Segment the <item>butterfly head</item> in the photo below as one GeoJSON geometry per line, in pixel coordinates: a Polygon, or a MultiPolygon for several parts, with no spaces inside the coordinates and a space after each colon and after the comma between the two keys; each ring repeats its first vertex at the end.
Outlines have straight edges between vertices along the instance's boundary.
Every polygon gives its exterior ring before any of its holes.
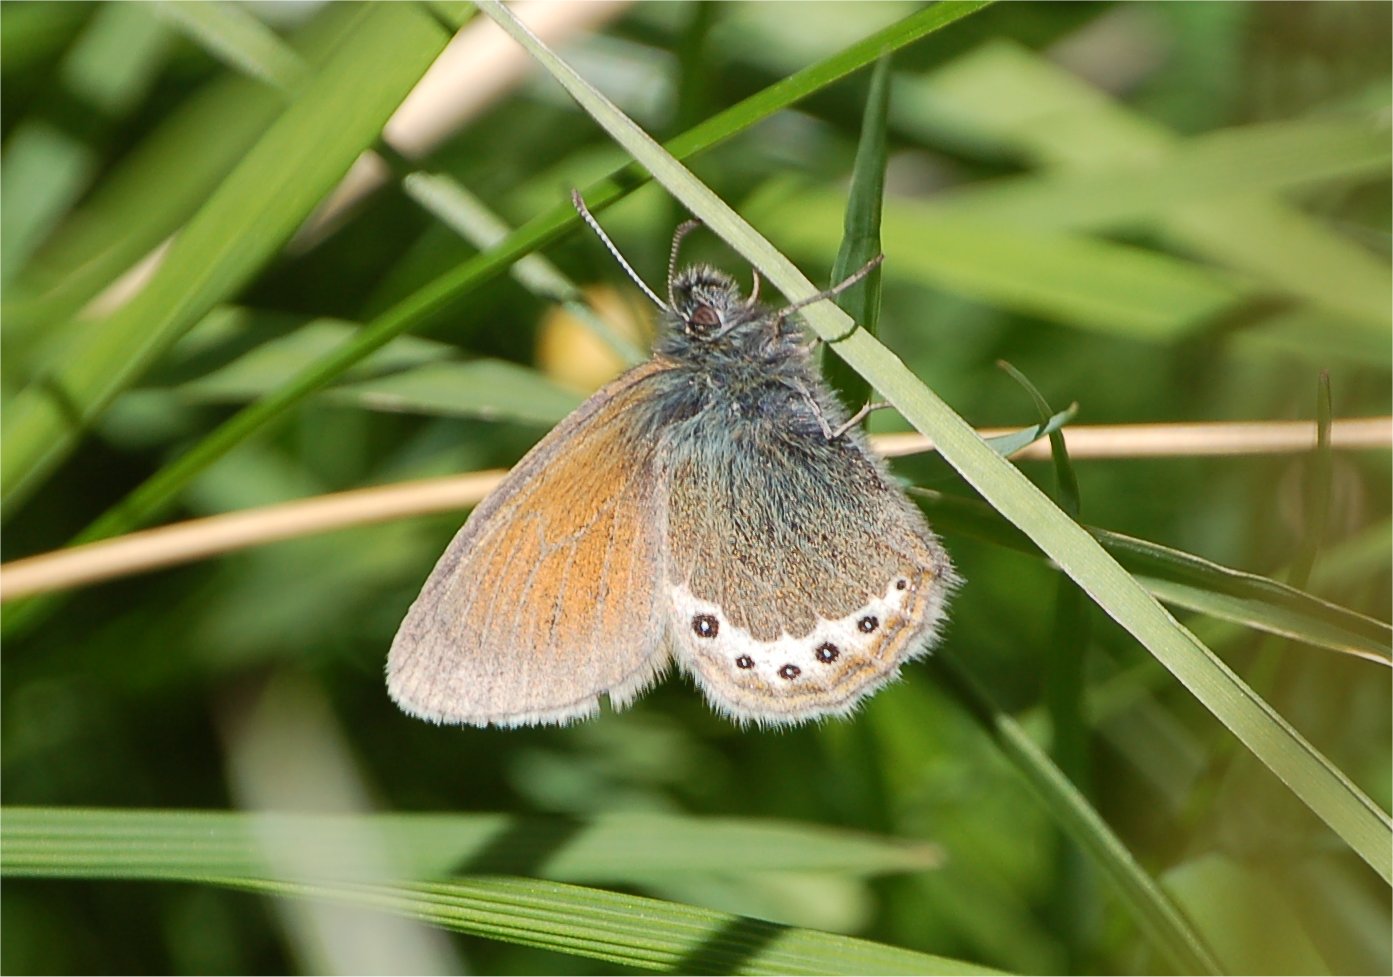
{"type": "Polygon", "coordinates": [[[676,327],[685,335],[695,340],[715,340],[751,318],[752,306],[742,295],[739,287],[731,277],[709,266],[698,265],[684,269],[675,276],[670,286],[671,305],[670,309],[676,327]]]}
{"type": "Polygon", "coordinates": [[[752,352],[765,347],[781,333],[781,324],[762,306],[757,303],[757,294],[746,297],[737,283],[728,275],[707,265],[694,265],[677,272],[670,281],[666,343],[667,352],[705,350],[712,353],[741,350],[752,352]]]}

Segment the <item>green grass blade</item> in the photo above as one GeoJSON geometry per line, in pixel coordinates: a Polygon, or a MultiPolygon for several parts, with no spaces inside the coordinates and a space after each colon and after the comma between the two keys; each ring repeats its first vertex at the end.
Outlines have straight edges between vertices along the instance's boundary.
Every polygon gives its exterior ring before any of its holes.
{"type": "MultiPolygon", "coordinates": [[[[221,306],[211,313],[172,348],[165,360],[149,374],[141,389],[169,390],[190,401],[231,402],[253,399],[282,384],[305,367],[342,344],[362,328],[360,324],[338,319],[309,317],[234,306],[221,306]]],[[[344,376],[344,380],[362,380],[460,356],[457,347],[433,340],[408,336],[402,337],[359,364],[344,376]]]]}
{"type": "Polygon", "coordinates": [[[1213,618],[1239,624],[1264,633],[1334,650],[1386,666],[1393,666],[1393,652],[1387,644],[1381,644],[1329,621],[1261,601],[1217,592],[1174,581],[1139,575],[1138,580],[1158,599],[1170,606],[1198,612],[1213,618]]]}
{"type": "Polygon", "coordinates": [[[457,931],[555,949],[617,963],[688,973],[990,973],[983,967],[843,936],[804,930],[650,898],[555,882],[503,877],[429,881],[464,875],[532,872],[556,879],[642,885],[676,872],[755,873],[779,870],[832,871],[862,876],[932,868],[941,856],[934,845],[789,823],[634,813],[606,814],[586,822],[493,815],[410,815],[348,816],[8,807],[0,820],[0,873],[7,878],[87,878],[210,882],[282,896],[330,899],[392,911],[457,931]],[[385,863],[412,881],[384,883],[377,871],[385,863]],[[294,851],[294,869],[282,856],[294,851]]]}
{"type": "Polygon", "coordinates": [[[1056,413],[1045,418],[1040,424],[1008,434],[998,435],[985,439],[987,444],[1002,457],[1008,457],[1043,437],[1051,437],[1057,432],[1062,430],[1077,414],[1077,405],[1072,405],[1068,409],[1056,413]]]}
{"type": "Polygon", "coordinates": [[[378,848],[397,877],[428,881],[460,874],[527,874],[570,882],[638,883],[676,872],[828,871],[863,876],[931,869],[942,859],[933,844],[788,822],[617,812],[579,821],[493,814],[402,814],[358,816],[205,811],[6,807],[0,825],[5,876],[171,879],[206,874],[283,877],[286,870],[273,855],[292,850],[321,877],[370,881],[382,878],[372,860],[355,856],[355,849],[378,848]]]}
{"type": "Polygon", "coordinates": [[[998,972],[958,960],[905,950],[860,939],[797,928],[678,903],[556,883],[523,879],[497,878],[431,884],[370,886],[339,884],[310,885],[233,879],[209,880],[233,887],[269,894],[323,899],[399,913],[449,930],[583,956],[617,964],[670,973],[753,974],[990,974],[998,972]]]}
{"type": "Polygon", "coordinates": [[[1312,921],[1302,915],[1262,870],[1238,858],[1215,852],[1193,859],[1165,874],[1166,887],[1210,935],[1230,974],[1288,973],[1325,974],[1350,972],[1332,967],[1311,938],[1312,921]],[[1253,939],[1255,933],[1263,934],[1261,939],[1253,939]]]}
{"type": "MultiPolygon", "coordinates": [[[[403,335],[344,373],[340,382],[318,394],[325,401],[372,410],[554,424],[581,403],[581,396],[554,383],[538,371],[506,361],[484,358],[460,360],[456,346],[403,335]]],[[[246,403],[277,389],[312,364],[351,340],[362,327],[342,321],[275,315],[228,307],[217,309],[179,344],[140,392],[169,393],[186,403],[246,403]]]]}
{"type": "Polygon", "coordinates": [[[1331,428],[1333,411],[1329,373],[1323,370],[1318,378],[1316,412],[1317,442],[1308,465],[1304,488],[1305,504],[1303,535],[1299,551],[1289,572],[1288,580],[1295,587],[1302,588],[1306,586],[1326,535],[1332,489],[1331,485],[1333,465],[1331,442],[1331,428]]]}
{"type": "Polygon", "coordinates": [[[1195,973],[1218,973],[1223,972],[1207,943],[1119,839],[1081,792],[1012,718],[1001,710],[961,664],[945,653],[934,658],[930,664],[976,722],[989,735],[1049,809],[1058,823],[1096,862],[1118,890],[1143,930],[1176,970],[1195,973]]]}
{"type": "MultiPolygon", "coordinates": [[[[1055,603],[1054,621],[1050,644],[1050,668],[1046,676],[1044,696],[1052,727],[1052,752],[1064,773],[1083,791],[1087,791],[1089,782],[1088,731],[1083,716],[1086,653],[1091,630],[1087,609],[1081,592],[1066,577],[1061,577],[1055,603]]],[[[1066,514],[1076,519],[1081,511],[1077,478],[1069,458],[1063,433],[1056,431],[1049,433],[1058,504],[1066,514]]],[[[1050,405],[1028,378],[1008,362],[997,364],[1024,388],[1034,403],[1043,424],[1048,423],[1052,412],[1050,405]]]]}
{"type": "MultiPolygon", "coordinates": [[[[1092,631],[1091,613],[1086,598],[1072,580],[1061,574],[1057,578],[1043,695],[1051,729],[1050,752],[1061,772],[1086,797],[1090,795],[1092,782],[1091,729],[1084,717],[1087,658],[1092,631]]],[[[1048,912],[1064,939],[1071,971],[1083,966],[1090,928],[1096,926],[1096,900],[1094,882],[1079,848],[1066,842],[1054,851],[1059,890],[1048,912]]],[[[1057,503],[1070,518],[1078,519],[1081,504],[1079,487],[1062,432],[1049,433],[1057,503]]],[[[1029,379],[1007,361],[997,364],[1029,394],[1043,423],[1049,422],[1051,405],[1029,379]]]]}
{"type": "Polygon", "coordinates": [[[59,97],[84,105],[90,114],[84,133],[42,115],[26,118],[6,133],[4,151],[5,178],[0,187],[0,282],[8,288],[36,248],[40,246],[86,189],[94,172],[95,152],[108,138],[110,129],[132,111],[146,94],[165,60],[170,38],[168,30],[144,6],[111,6],[98,9],[58,66],[50,83],[61,91],[59,97]]]}
{"type": "Polygon", "coordinates": [[[219,59],[246,76],[262,80],[287,92],[294,92],[307,78],[306,66],[298,54],[267,26],[242,6],[217,1],[192,4],[169,0],[162,0],[154,7],[158,13],[219,59]]]}
{"type": "MultiPolygon", "coordinates": [[[[878,61],[872,73],[846,206],[842,241],[833,264],[829,287],[835,287],[882,253],[880,232],[887,154],[886,135],[892,63],[888,55],[878,61]]],[[[878,265],[863,279],[838,295],[835,301],[853,320],[873,335],[877,332],[881,293],[882,267],[878,265]]],[[[844,403],[854,409],[869,401],[871,392],[869,383],[828,349],[823,354],[823,369],[828,382],[841,394],[844,403]]]]}
{"type": "MultiPolygon", "coordinates": [[[[1001,459],[977,434],[882,344],[854,328],[847,316],[829,303],[818,303],[805,310],[807,322],[826,340],[838,340],[837,351],[870,380],[920,432],[934,439],[939,451],[986,500],[1035,542],[1105,611],[1145,647],[1306,804],[1387,881],[1393,881],[1393,820],[1176,620],[1079,525],[1067,517],[1017,469],[1001,459]]],[[[481,0],[480,6],[533,55],[602,126],[700,220],[759,269],[793,302],[818,292],[800,271],[727,205],[568,66],[539,42],[498,2],[481,0]]]]}
{"type": "Polygon", "coordinates": [[[11,508],[58,463],[95,416],[219,301],[226,298],[274,254],[368,145],[447,41],[449,36],[415,6],[388,4],[362,7],[358,25],[329,62],[178,235],[148,286],[45,375],[15,396],[4,418],[0,459],[4,506],[11,508]]]}
{"type": "MultiPolygon", "coordinates": [[[[1058,429],[1049,431],[1052,458],[1060,507],[1071,517],[1078,518],[1080,511],[1080,501],[1078,481],[1067,451],[1066,441],[1058,429]]],[[[1046,399],[1028,378],[1007,361],[999,361],[998,365],[1027,392],[1036,407],[1042,426],[1047,427],[1055,415],[1046,399]]]]}
{"type": "Polygon", "coordinates": [[[582,403],[581,395],[553,383],[538,371],[503,360],[479,359],[465,362],[445,362],[430,364],[382,377],[334,386],[321,395],[328,401],[367,409],[554,425],[582,403]]]}

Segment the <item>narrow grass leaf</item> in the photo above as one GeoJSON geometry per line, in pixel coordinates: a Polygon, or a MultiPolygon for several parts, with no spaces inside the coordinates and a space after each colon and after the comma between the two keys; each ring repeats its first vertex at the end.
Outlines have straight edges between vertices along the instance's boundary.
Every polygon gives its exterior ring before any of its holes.
{"type": "MultiPolygon", "coordinates": [[[[1083,595],[1070,579],[1061,575],[1056,596],[1049,660],[1050,666],[1045,683],[1045,702],[1051,719],[1053,755],[1064,773],[1084,792],[1088,790],[1090,766],[1087,753],[1088,730],[1083,718],[1085,660],[1091,628],[1083,595]]],[[[1079,487],[1062,432],[1049,433],[1058,504],[1063,512],[1076,519],[1080,512],[1079,487]]],[[[1001,361],[997,364],[1022,387],[1032,399],[1043,423],[1049,423],[1051,406],[1026,376],[1009,363],[1001,361]]]]}
{"type": "MultiPolygon", "coordinates": [[[[1085,797],[1092,794],[1091,728],[1084,718],[1088,645],[1091,638],[1091,616],[1085,596],[1067,575],[1056,576],[1056,588],[1043,697],[1050,720],[1050,752],[1061,771],[1085,797]]],[[[1098,914],[1094,880],[1079,848],[1065,840],[1054,853],[1059,890],[1048,914],[1063,938],[1071,970],[1084,966],[1090,931],[1095,928],[1098,914]]],[[[1077,479],[1062,432],[1049,433],[1057,503],[1070,518],[1079,518],[1081,501],[1077,479]]],[[[997,364],[1029,394],[1043,423],[1049,422],[1051,406],[1033,383],[1010,363],[1001,360],[997,364]]]]}
{"type": "Polygon", "coordinates": [[[931,666],[968,712],[1041,798],[1062,829],[1092,856],[1103,873],[1111,880],[1138,924],[1172,969],[1188,973],[1218,973],[1223,972],[1207,943],[1110,828],[1090,802],[1011,717],[1000,709],[961,663],[946,653],[931,658],[931,666]]]}
{"type": "Polygon", "coordinates": [[[1000,972],[959,960],[910,951],[860,939],[797,928],[678,903],[563,884],[522,879],[498,878],[431,884],[400,885],[298,884],[245,879],[209,879],[217,884],[274,895],[324,899],[402,914],[449,930],[592,958],[611,963],[669,973],[830,975],[835,974],[991,974],[1000,972]]]}
{"type": "MultiPolygon", "coordinates": [[[[235,306],[219,306],[173,347],[163,362],[149,373],[142,387],[171,390],[190,401],[241,401],[253,399],[286,382],[302,369],[352,337],[362,326],[344,320],[291,315],[235,306]]],[[[456,347],[433,340],[403,336],[360,363],[344,377],[352,381],[403,370],[460,355],[456,347]]]]}
{"type": "Polygon", "coordinates": [[[1310,929],[1313,921],[1300,911],[1280,885],[1273,885],[1269,872],[1216,852],[1196,858],[1166,873],[1165,886],[1200,924],[1221,956],[1228,974],[1288,973],[1325,974],[1348,972],[1335,969],[1324,959],[1310,929]]]}
{"type": "Polygon", "coordinates": [[[4,857],[0,864],[6,876],[169,879],[207,874],[279,877],[286,870],[267,853],[292,849],[307,856],[302,863],[325,867],[325,877],[370,881],[374,875],[353,852],[367,840],[383,849],[389,863],[403,878],[426,880],[461,874],[527,874],[565,881],[624,883],[652,879],[676,872],[832,871],[860,877],[932,869],[942,857],[935,845],[789,822],[640,813],[613,813],[580,820],[488,814],[399,814],[363,816],[130,809],[6,807],[0,820],[4,857]]]}
{"type": "Polygon", "coordinates": [[[155,12],[177,27],[216,58],[248,77],[258,79],[287,93],[293,93],[308,78],[306,67],[297,52],[245,7],[224,2],[185,3],[174,0],[162,0],[154,6],[155,12]]]}
{"type": "Polygon", "coordinates": [[[1300,119],[1238,127],[1176,142],[1170,152],[1143,159],[1120,159],[1086,170],[1049,170],[1039,174],[991,181],[945,195],[933,206],[978,219],[1057,229],[1103,229],[1150,223],[1178,209],[1239,195],[1281,192],[1338,181],[1375,178],[1387,173],[1392,156],[1387,126],[1371,116],[1363,119],[1300,119]]]}
{"type": "MultiPolygon", "coordinates": [[[[444,174],[413,172],[402,176],[402,185],[407,195],[447,226],[482,250],[494,247],[506,239],[512,230],[480,200],[455,180],[444,174]]],[[[556,303],[570,313],[630,366],[644,359],[643,352],[611,326],[583,299],[581,290],[544,256],[534,253],[520,259],[512,266],[511,275],[542,300],[556,303]]]]}
{"type": "Polygon", "coordinates": [[[553,425],[581,404],[583,397],[553,383],[537,371],[502,360],[478,359],[464,362],[439,362],[376,378],[337,385],[324,391],[321,397],[330,402],[375,410],[553,425]]]}
{"type": "MultiPolygon", "coordinates": [[[[153,85],[166,60],[171,34],[143,5],[99,7],[51,74],[54,100],[83,105],[85,121],[79,128],[62,122],[51,112],[35,112],[6,131],[4,150],[5,179],[0,185],[0,280],[8,289],[34,252],[66,217],[72,205],[85,193],[96,170],[98,149],[106,142],[113,126],[131,113],[153,85]]],[[[11,324],[7,321],[7,357],[13,348],[11,324]]]]}
{"type": "MultiPolygon", "coordinates": [[[[1060,509],[1076,519],[1080,513],[1080,501],[1077,477],[1069,458],[1065,438],[1056,428],[1048,431],[1060,509]]],[[[1027,392],[1034,404],[1041,421],[1042,428],[1048,428],[1055,415],[1048,402],[1033,383],[1008,361],[998,361],[998,366],[1010,376],[1027,392]]]]}
{"type": "MultiPolygon", "coordinates": [[[[892,65],[890,55],[879,60],[872,72],[844,216],[842,241],[833,264],[829,287],[835,287],[882,254],[880,234],[887,154],[886,135],[892,65]]],[[[881,293],[882,266],[877,265],[862,280],[839,294],[834,301],[855,321],[873,335],[877,332],[881,293]]],[[[855,410],[870,400],[871,389],[866,380],[828,349],[824,351],[822,367],[826,378],[841,395],[844,403],[855,410]]]]}
{"type": "Polygon", "coordinates": [[[1076,416],[1078,407],[1075,403],[1065,410],[1052,414],[1039,424],[1009,434],[999,435],[984,439],[986,443],[1002,457],[1008,457],[1044,437],[1052,437],[1056,432],[1060,431],[1076,416]]]}
{"type": "Polygon", "coordinates": [[[1304,514],[1302,539],[1298,553],[1289,572],[1288,581],[1293,587],[1302,588],[1306,586],[1325,538],[1329,512],[1333,466],[1331,439],[1331,428],[1333,412],[1329,372],[1322,370],[1317,381],[1316,414],[1317,442],[1307,467],[1304,489],[1304,514]]]}
{"type": "Polygon", "coordinates": [[[641,885],[672,873],[714,872],[726,875],[788,869],[844,872],[859,875],[919,870],[938,864],[939,852],[931,845],[795,824],[643,814],[612,814],[587,822],[494,815],[387,815],[371,817],[53,808],[7,808],[0,819],[1,871],[6,878],[84,878],[186,881],[227,885],[272,895],[327,899],[396,912],[453,930],[631,965],[683,973],[991,973],[986,968],[843,936],[798,929],[666,901],[553,882],[503,877],[426,881],[450,876],[530,871],[561,878],[641,885]],[[389,858],[415,881],[386,883],[369,878],[360,855],[365,837],[381,841],[389,858]],[[267,856],[296,845],[296,863],[326,866],[332,870],[318,878],[282,877],[267,856]]]}
{"type": "Polygon", "coordinates": [[[1329,620],[1311,616],[1263,601],[1216,592],[1175,581],[1140,575],[1137,579],[1159,600],[1171,606],[1197,612],[1213,618],[1239,624],[1257,631],[1337,651],[1387,666],[1393,666],[1393,652],[1388,644],[1382,644],[1344,628],[1329,620]]]}

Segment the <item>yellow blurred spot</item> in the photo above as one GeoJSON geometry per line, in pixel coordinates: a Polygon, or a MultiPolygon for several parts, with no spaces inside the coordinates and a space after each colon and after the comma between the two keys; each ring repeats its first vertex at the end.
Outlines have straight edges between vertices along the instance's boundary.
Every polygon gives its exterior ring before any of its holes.
{"type": "MultiPolygon", "coordinates": [[[[586,323],[561,306],[554,306],[543,318],[538,333],[536,359],[538,367],[557,383],[585,393],[592,392],[624,369],[626,364],[623,358],[586,323]]],[[[606,285],[594,285],[583,289],[587,302],[615,333],[644,350],[649,344],[650,328],[645,315],[647,309],[635,300],[635,296],[606,285]]]]}

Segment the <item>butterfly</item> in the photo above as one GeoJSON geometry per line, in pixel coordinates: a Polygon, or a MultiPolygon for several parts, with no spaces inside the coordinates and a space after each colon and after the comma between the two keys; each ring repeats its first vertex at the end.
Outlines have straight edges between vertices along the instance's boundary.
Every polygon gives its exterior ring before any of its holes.
{"type": "MultiPolygon", "coordinates": [[[[446,549],[399,628],[386,663],[389,694],[406,713],[437,723],[508,726],[566,723],[598,713],[602,696],[621,709],[656,681],[674,659],[719,713],[738,721],[777,726],[848,713],[935,642],[957,576],[943,546],[876,457],[819,372],[795,315],[802,302],[777,311],[758,304],[758,276],[748,298],[730,276],[703,264],[677,270],[678,247],[695,220],[678,227],[671,251],[666,302],[646,288],[576,195],[575,205],[606,246],[662,312],[663,328],[650,359],[600,389],[538,443],[473,513],[446,549]]],[[[868,267],[810,302],[829,297],[858,280],[868,267]]]]}

